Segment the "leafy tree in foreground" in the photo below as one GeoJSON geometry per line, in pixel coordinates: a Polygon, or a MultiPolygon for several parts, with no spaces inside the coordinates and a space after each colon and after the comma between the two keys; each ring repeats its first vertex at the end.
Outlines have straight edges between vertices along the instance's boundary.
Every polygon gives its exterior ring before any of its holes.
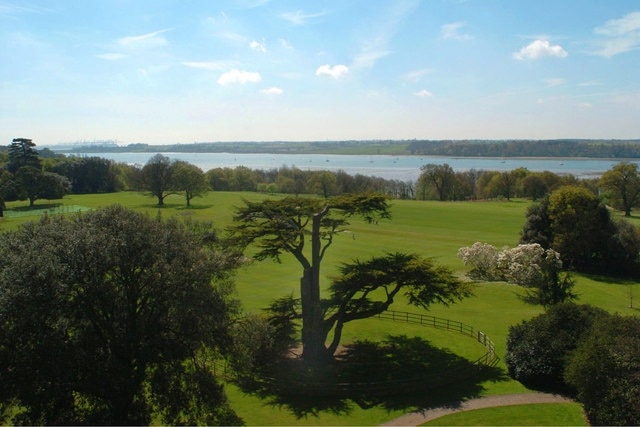
{"type": "Polygon", "coordinates": [[[566,381],[576,389],[578,398],[583,404],[591,425],[640,425],[640,353],[640,318],[615,315],[600,319],[595,323],[589,335],[583,340],[570,357],[565,374],[566,381]]]}
{"type": "Polygon", "coordinates": [[[350,217],[361,217],[370,223],[379,218],[390,218],[389,209],[386,197],[378,194],[357,194],[339,196],[326,199],[304,198],[290,197],[278,200],[267,199],[260,202],[245,202],[247,205],[238,209],[234,219],[239,224],[234,227],[236,241],[242,245],[254,244],[258,249],[254,256],[257,260],[272,259],[278,261],[284,253],[292,254],[302,267],[300,286],[302,318],[302,334],[303,356],[310,364],[322,363],[332,356],[325,346],[325,340],[323,310],[320,294],[320,266],[326,252],[336,237],[348,223],[350,217]]]}
{"type": "Polygon", "coordinates": [[[598,319],[608,315],[604,310],[587,305],[579,305],[571,303],[565,303],[552,306],[548,311],[529,320],[510,327],[507,338],[507,348],[505,360],[510,376],[527,386],[537,389],[560,391],[566,391],[567,387],[563,378],[569,353],[577,347],[581,340],[588,335],[592,324],[598,319]]]}
{"type": "Polygon", "coordinates": [[[1,406],[13,408],[2,421],[11,424],[87,424],[136,425],[157,422],[169,424],[236,424],[241,422],[229,407],[222,389],[208,365],[208,353],[226,347],[228,340],[228,329],[237,306],[229,298],[232,263],[224,255],[201,243],[204,234],[175,222],[155,220],[118,206],[71,217],[45,217],[37,224],[31,223],[16,231],[0,234],[0,398],[1,406]]]}

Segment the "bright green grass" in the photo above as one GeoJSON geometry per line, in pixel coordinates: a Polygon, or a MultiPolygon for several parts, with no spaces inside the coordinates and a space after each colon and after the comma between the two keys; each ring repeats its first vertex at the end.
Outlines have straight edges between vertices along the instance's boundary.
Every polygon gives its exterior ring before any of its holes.
{"type": "MultiPolygon", "coordinates": [[[[433,258],[463,276],[467,270],[456,255],[459,248],[481,240],[499,247],[516,245],[529,202],[523,201],[499,202],[444,202],[392,201],[392,218],[372,225],[354,219],[346,232],[335,240],[323,261],[321,275],[326,287],[331,276],[337,274],[339,264],[357,258],[363,259],[389,251],[413,252],[433,258]]],[[[495,342],[498,354],[503,359],[508,327],[542,313],[541,308],[524,304],[518,297],[522,293],[518,287],[502,283],[478,283],[473,296],[449,307],[435,305],[430,308],[429,314],[462,322],[486,333],[495,342]]],[[[183,197],[169,196],[163,209],[155,206],[155,199],[135,192],[124,192],[111,194],[66,196],[61,202],[65,205],[99,208],[118,203],[153,216],[160,214],[164,218],[177,217],[211,221],[221,230],[231,224],[234,208],[242,205],[244,199],[255,200],[280,197],[253,193],[214,192],[195,200],[193,208],[186,208],[183,197]]],[[[378,424],[401,415],[402,411],[390,411],[377,407],[364,410],[354,405],[348,415],[337,415],[321,412],[315,417],[297,420],[286,408],[270,406],[252,396],[245,396],[232,386],[228,386],[229,396],[238,414],[250,425],[336,424],[367,425],[378,424]]],[[[246,311],[258,312],[276,298],[299,292],[300,265],[291,257],[283,256],[281,265],[271,261],[255,262],[242,268],[236,279],[237,294],[246,311]]],[[[348,324],[343,333],[345,344],[360,339],[380,340],[389,335],[419,336],[437,346],[473,361],[485,349],[476,342],[459,334],[399,323],[370,319],[348,324]]],[[[637,310],[629,308],[629,290],[636,297],[636,306],[640,307],[640,285],[597,280],[590,277],[576,276],[576,290],[580,297],[579,302],[592,304],[623,315],[638,314],[637,310]]],[[[484,382],[481,395],[519,393],[528,391],[517,381],[484,382]]],[[[36,216],[18,218],[6,217],[0,220],[0,230],[12,229],[25,221],[34,221],[36,216]]],[[[420,312],[398,297],[392,309],[420,312]]],[[[24,202],[8,204],[8,208],[24,207],[24,202]]],[[[521,419],[515,415],[508,423],[519,424],[521,419]]]]}
{"type": "Polygon", "coordinates": [[[528,426],[587,426],[581,406],[575,403],[548,403],[546,404],[522,405],[507,406],[466,411],[444,416],[423,424],[429,426],[445,425],[450,426],[513,426],[516,419],[517,425],[528,426]]]}

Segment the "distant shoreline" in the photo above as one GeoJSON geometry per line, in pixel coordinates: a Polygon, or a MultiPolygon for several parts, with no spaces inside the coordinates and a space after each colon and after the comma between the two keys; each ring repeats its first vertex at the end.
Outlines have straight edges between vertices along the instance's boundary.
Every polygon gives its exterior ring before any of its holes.
{"type": "Polygon", "coordinates": [[[115,153],[207,153],[262,154],[321,154],[354,155],[435,156],[471,158],[534,158],[610,159],[640,159],[640,139],[618,140],[555,139],[553,140],[441,140],[359,141],[322,141],[300,142],[291,141],[263,142],[206,142],[183,144],[153,145],[140,143],[124,145],[118,145],[114,142],[94,142],[46,146],[51,150],[58,153],[73,155],[110,152],[115,153]]]}

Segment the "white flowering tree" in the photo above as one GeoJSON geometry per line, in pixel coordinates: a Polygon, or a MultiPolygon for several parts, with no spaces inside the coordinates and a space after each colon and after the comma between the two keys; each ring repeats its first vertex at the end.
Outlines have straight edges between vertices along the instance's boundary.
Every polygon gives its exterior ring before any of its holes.
{"type": "Polygon", "coordinates": [[[469,247],[463,247],[459,249],[457,255],[463,262],[467,266],[472,267],[469,273],[469,277],[480,280],[501,280],[500,272],[497,269],[498,256],[499,252],[497,248],[487,243],[477,242],[469,247]]]}
{"type": "Polygon", "coordinates": [[[572,290],[574,283],[569,273],[562,270],[562,263],[560,254],[552,249],[544,249],[540,244],[522,244],[512,248],[506,248],[500,251],[488,243],[476,242],[470,247],[459,248],[458,255],[466,265],[471,266],[470,277],[486,280],[501,280],[521,286],[528,289],[524,300],[533,304],[538,304],[548,307],[557,303],[577,298],[572,290]]]}

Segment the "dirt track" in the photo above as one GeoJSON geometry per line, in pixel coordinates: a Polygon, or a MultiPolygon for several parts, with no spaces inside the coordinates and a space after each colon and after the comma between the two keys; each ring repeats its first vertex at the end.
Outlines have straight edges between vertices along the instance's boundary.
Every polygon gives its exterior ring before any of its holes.
{"type": "Polygon", "coordinates": [[[464,411],[494,407],[527,404],[550,403],[559,403],[572,402],[572,400],[562,396],[548,393],[522,393],[524,394],[501,395],[483,397],[460,402],[456,402],[449,405],[426,409],[410,413],[382,424],[384,426],[418,426],[428,421],[453,413],[464,411]]]}

